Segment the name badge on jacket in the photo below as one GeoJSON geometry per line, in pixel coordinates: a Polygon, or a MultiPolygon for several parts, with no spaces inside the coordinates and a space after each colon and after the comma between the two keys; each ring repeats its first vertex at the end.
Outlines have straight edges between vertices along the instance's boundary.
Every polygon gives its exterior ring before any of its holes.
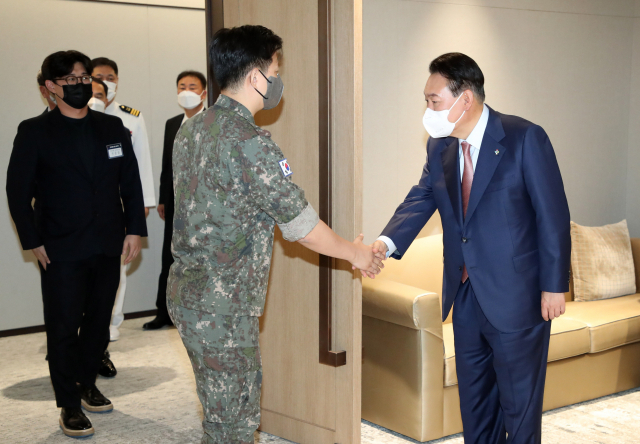
{"type": "Polygon", "coordinates": [[[109,159],[120,158],[118,157],[123,157],[123,153],[122,146],[120,143],[116,143],[118,144],[107,145],[107,147],[109,159]]]}

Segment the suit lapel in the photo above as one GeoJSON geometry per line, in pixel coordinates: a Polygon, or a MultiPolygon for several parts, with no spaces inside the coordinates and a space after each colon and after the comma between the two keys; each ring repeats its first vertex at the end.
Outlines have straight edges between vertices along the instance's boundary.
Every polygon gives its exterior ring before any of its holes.
{"type": "Polygon", "coordinates": [[[499,143],[505,135],[500,118],[495,111],[489,108],[490,112],[489,119],[482,141],[474,174],[467,212],[464,222],[464,226],[467,226],[475,211],[499,163],[503,157],[507,148],[499,143]]]}
{"type": "Polygon", "coordinates": [[[444,176],[447,189],[452,205],[455,217],[457,222],[462,227],[461,185],[461,179],[460,179],[458,154],[459,148],[458,139],[454,138],[447,138],[452,141],[449,144],[441,153],[444,176]]]}

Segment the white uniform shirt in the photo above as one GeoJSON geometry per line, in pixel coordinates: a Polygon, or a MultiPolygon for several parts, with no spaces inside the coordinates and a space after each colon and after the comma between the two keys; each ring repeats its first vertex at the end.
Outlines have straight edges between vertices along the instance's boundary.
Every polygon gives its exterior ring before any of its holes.
{"type": "Polygon", "coordinates": [[[146,127],[143,115],[141,113],[136,116],[125,111],[120,108],[121,105],[114,100],[105,110],[105,114],[119,117],[122,121],[124,125],[131,133],[133,149],[137,160],[142,187],[145,207],[152,207],[156,205],[155,190],[153,178],[150,149],[146,127]]]}
{"type": "MultiPolygon", "coordinates": [[[[483,106],[483,111],[479,120],[474,128],[466,140],[470,145],[470,154],[474,172],[476,168],[479,152],[484,134],[488,123],[489,115],[489,109],[485,103],[483,106]]],[[[381,236],[376,240],[381,240],[386,244],[388,249],[386,255],[387,258],[397,250],[395,243],[388,236],[381,236]]],[[[462,151],[462,143],[464,140],[458,138],[459,148],[459,159],[460,177],[462,178],[464,170],[464,159],[462,151]]]]}
{"type": "MultiPolygon", "coordinates": [[[[206,106],[203,106],[197,113],[192,116],[193,117],[194,117],[199,114],[203,112],[206,108],[206,106]]],[[[181,123],[181,126],[189,119],[185,112],[183,119],[181,123]]]]}

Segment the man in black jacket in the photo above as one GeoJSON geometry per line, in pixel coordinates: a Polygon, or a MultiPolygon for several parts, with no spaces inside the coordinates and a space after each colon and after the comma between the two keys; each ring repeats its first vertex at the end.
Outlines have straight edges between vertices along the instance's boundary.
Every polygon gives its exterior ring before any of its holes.
{"type": "Polygon", "coordinates": [[[202,112],[205,108],[204,104],[207,96],[205,75],[197,71],[188,70],[180,73],[177,78],[177,84],[178,104],[183,108],[185,112],[167,120],[165,128],[162,167],[160,178],[160,195],[157,210],[161,218],[165,221],[164,238],[162,252],[162,265],[159,282],[156,305],[158,309],[156,318],[142,326],[146,330],[154,330],[172,324],[167,308],[166,291],[168,275],[170,268],[173,263],[173,257],[171,251],[171,245],[173,229],[174,203],[172,156],[174,140],[182,124],[192,117],[202,112]]]}
{"type": "Polygon", "coordinates": [[[44,59],[41,72],[47,89],[56,99],[58,106],[50,112],[22,122],[19,126],[8,168],[6,189],[10,209],[23,249],[32,250],[39,262],[41,276],[50,373],[58,407],[62,407],[60,424],[65,434],[76,437],[92,435],[94,431],[91,423],[81,410],[81,406],[91,412],[105,412],[113,409],[112,403],[100,393],[95,383],[103,352],[112,308],[119,281],[121,253],[129,263],[141,250],[141,236],[147,236],[141,184],[136,160],[128,133],[119,119],[89,110],[87,104],[92,95],[91,60],[77,51],[59,51],[44,59]],[[34,208],[31,202],[37,196],[34,208]]]}

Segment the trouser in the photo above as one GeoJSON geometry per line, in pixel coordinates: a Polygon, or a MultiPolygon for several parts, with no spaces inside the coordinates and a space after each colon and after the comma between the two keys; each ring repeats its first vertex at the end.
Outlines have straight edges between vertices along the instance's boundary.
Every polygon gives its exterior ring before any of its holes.
{"type": "Polygon", "coordinates": [[[168,306],[170,316],[178,330],[191,361],[195,376],[198,395],[204,412],[202,444],[254,444],[254,433],[260,423],[260,400],[262,377],[262,371],[259,347],[259,326],[258,317],[240,317],[212,314],[189,309],[173,304],[169,299],[168,306]]]}
{"type": "Polygon", "coordinates": [[[551,322],[543,322],[531,328],[513,333],[501,332],[491,325],[477,301],[471,282],[467,280],[458,290],[453,309],[453,324],[459,392],[465,444],[541,444],[541,431],[542,409],[550,333],[551,322]]]}
{"type": "Polygon", "coordinates": [[[120,265],[120,257],[109,257],[101,254],[77,261],[51,261],[46,271],[40,266],[43,295],[45,328],[47,337],[48,361],[49,369],[58,407],[73,408],[80,408],[80,395],[76,383],[90,386],[94,385],[99,368],[111,312],[117,288],[120,265]]]}
{"type": "Polygon", "coordinates": [[[124,260],[127,256],[121,256],[121,262],[119,286],[117,292],[113,308],[111,320],[111,325],[117,328],[120,327],[124,320],[123,307],[127,284],[127,273],[130,268],[131,263],[125,265],[124,260]]]}
{"type": "Polygon", "coordinates": [[[165,224],[161,263],[161,272],[159,278],[157,298],[156,303],[157,309],[157,317],[161,319],[169,319],[169,316],[167,306],[167,282],[170,268],[174,261],[171,251],[171,247],[173,228],[173,209],[166,205],[165,206],[165,224]]]}

